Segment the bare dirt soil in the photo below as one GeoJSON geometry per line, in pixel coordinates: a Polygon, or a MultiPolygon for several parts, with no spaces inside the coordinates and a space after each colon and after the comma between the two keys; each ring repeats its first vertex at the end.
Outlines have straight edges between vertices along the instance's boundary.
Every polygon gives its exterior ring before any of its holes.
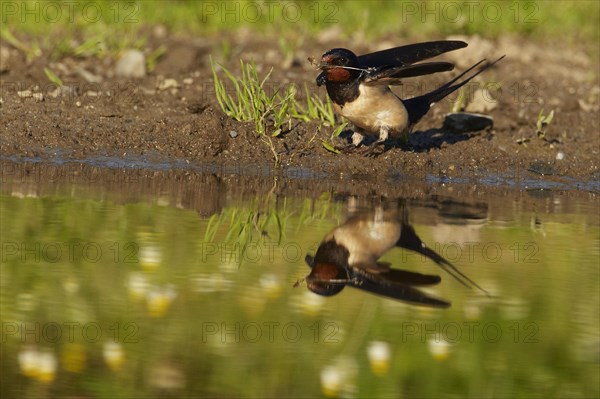
{"type": "MultiPolygon", "coordinates": [[[[258,38],[245,31],[228,38],[234,45],[224,61],[222,39],[172,36],[159,28],[147,43],[147,55],[163,44],[167,50],[154,69],[141,79],[116,78],[114,72],[116,60],[68,57],[52,61],[45,54],[29,62],[22,52],[2,42],[0,128],[0,158],[21,161],[29,159],[51,162],[92,159],[121,159],[139,166],[171,163],[197,170],[204,164],[246,173],[274,166],[274,154],[255,132],[253,123],[235,121],[221,113],[214,94],[209,54],[233,71],[239,71],[239,59],[254,60],[262,77],[273,66],[272,88],[293,82],[301,89],[305,81],[313,92],[318,92],[314,80],[318,72],[305,60],[309,56],[316,57],[332,47],[349,47],[360,53],[409,43],[393,38],[376,42],[337,40],[329,34],[317,42],[308,40],[291,58],[283,55],[275,38],[258,38]],[[43,71],[47,66],[61,78],[66,89],[59,93],[43,71]]],[[[326,177],[330,180],[387,180],[391,177],[406,177],[444,181],[476,180],[486,182],[545,181],[595,191],[600,190],[600,137],[598,59],[577,48],[534,42],[508,37],[493,42],[476,37],[464,37],[470,47],[441,57],[457,64],[454,72],[410,80],[396,91],[400,96],[411,96],[440,85],[481,58],[494,58],[505,53],[507,57],[468,88],[471,94],[481,87],[485,88],[483,99],[470,104],[467,109],[492,116],[495,126],[479,132],[453,133],[443,128],[444,117],[451,109],[456,96],[437,104],[417,126],[408,145],[395,147],[376,158],[368,158],[355,154],[334,154],[324,148],[320,140],[331,141],[332,128],[316,123],[294,122],[289,130],[273,140],[279,159],[278,170],[299,176],[326,177]],[[554,118],[542,133],[536,132],[536,123],[541,109],[546,115],[554,110],[554,118]]],[[[342,145],[345,139],[335,138],[332,143],[342,145]]]]}

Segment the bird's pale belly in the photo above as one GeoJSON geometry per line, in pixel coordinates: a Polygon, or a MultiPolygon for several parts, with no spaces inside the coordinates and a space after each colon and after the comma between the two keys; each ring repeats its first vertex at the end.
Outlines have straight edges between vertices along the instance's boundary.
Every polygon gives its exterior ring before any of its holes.
{"type": "Polygon", "coordinates": [[[366,264],[374,264],[378,258],[395,246],[400,237],[401,231],[401,225],[395,220],[360,220],[353,223],[341,226],[335,229],[333,233],[333,237],[337,243],[348,249],[349,253],[348,264],[355,265],[359,263],[366,264]]]}
{"type": "Polygon", "coordinates": [[[381,127],[388,127],[390,136],[397,136],[403,134],[408,128],[409,120],[407,111],[400,99],[386,86],[372,86],[360,85],[359,89],[360,93],[358,97],[352,102],[348,102],[341,106],[333,104],[335,111],[369,134],[379,134],[381,127]]]}

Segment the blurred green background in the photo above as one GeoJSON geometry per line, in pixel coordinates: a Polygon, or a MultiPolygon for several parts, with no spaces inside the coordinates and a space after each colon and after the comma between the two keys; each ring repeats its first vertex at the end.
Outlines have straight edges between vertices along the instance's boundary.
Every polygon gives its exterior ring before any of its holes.
{"type": "Polygon", "coordinates": [[[131,2],[109,1],[92,2],[18,1],[1,2],[2,39],[9,41],[14,34],[25,45],[67,53],[84,54],[101,50],[95,49],[97,41],[103,41],[102,51],[111,51],[127,47],[142,47],[150,33],[152,27],[158,24],[167,28],[171,33],[219,38],[241,30],[285,39],[293,45],[300,39],[309,39],[326,32],[341,38],[391,39],[406,41],[413,39],[441,38],[453,34],[479,35],[486,38],[496,38],[509,33],[538,40],[584,46],[592,50],[596,48],[600,35],[597,21],[600,16],[600,3],[596,1],[501,1],[483,0],[475,2],[449,1],[271,1],[171,1],[131,2]],[[86,45],[71,43],[75,39],[90,43],[86,45]]]}

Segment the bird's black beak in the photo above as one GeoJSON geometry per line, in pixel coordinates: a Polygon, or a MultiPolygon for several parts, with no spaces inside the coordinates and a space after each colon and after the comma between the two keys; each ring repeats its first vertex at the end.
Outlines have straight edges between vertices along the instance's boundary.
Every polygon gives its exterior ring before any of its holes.
{"type": "Polygon", "coordinates": [[[316,80],[317,86],[321,86],[325,84],[326,82],[326,74],[325,72],[322,72],[317,76],[316,80]]]}
{"type": "Polygon", "coordinates": [[[315,263],[314,261],[314,257],[308,254],[305,257],[305,261],[309,266],[311,269],[313,268],[315,263]]]}

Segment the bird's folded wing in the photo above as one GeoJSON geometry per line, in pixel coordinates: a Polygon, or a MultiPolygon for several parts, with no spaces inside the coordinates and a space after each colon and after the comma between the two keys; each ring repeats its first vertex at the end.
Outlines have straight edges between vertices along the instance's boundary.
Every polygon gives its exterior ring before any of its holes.
{"type": "Polygon", "coordinates": [[[426,42],[397,47],[362,55],[358,57],[362,66],[369,67],[376,67],[392,65],[406,65],[411,64],[434,57],[440,54],[466,47],[467,43],[460,41],[435,41],[431,42],[426,42]]]}
{"type": "Polygon", "coordinates": [[[356,275],[366,278],[378,283],[392,285],[398,284],[402,285],[421,286],[438,284],[441,280],[441,277],[437,275],[430,275],[413,272],[405,270],[391,268],[388,263],[381,263],[377,262],[378,267],[376,268],[372,266],[366,267],[363,265],[352,265],[352,272],[356,275]]]}
{"type": "Polygon", "coordinates": [[[431,306],[433,307],[446,308],[450,306],[449,302],[431,296],[419,290],[407,285],[397,284],[383,284],[366,279],[358,282],[351,282],[349,285],[359,289],[386,297],[416,304],[431,306]]]}

